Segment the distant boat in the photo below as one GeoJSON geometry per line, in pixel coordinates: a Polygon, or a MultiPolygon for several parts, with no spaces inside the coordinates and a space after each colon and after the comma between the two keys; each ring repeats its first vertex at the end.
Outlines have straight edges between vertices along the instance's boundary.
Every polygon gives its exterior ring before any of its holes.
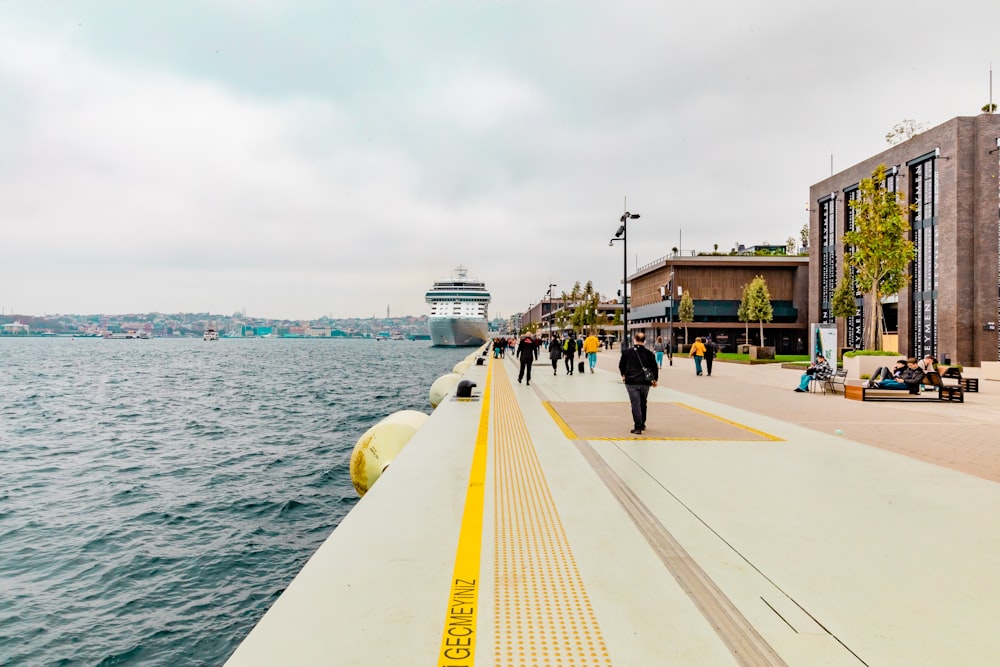
{"type": "Polygon", "coordinates": [[[151,339],[152,335],[148,331],[142,330],[131,330],[123,332],[111,332],[107,331],[102,334],[102,337],[106,339],[151,339]]]}
{"type": "Polygon", "coordinates": [[[203,337],[205,341],[216,341],[220,338],[217,330],[213,328],[209,328],[205,330],[203,337]]]}
{"type": "Polygon", "coordinates": [[[491,297],[483,282],[473,279],[467,278],[467,269],[462,265],[455,269],[451,278],[437,281],[426,294],[426,301],[431,307],[428,327],[433,346],[460,347],[481,345],[486,341],[488,328],[487,310],[491,297]]]}

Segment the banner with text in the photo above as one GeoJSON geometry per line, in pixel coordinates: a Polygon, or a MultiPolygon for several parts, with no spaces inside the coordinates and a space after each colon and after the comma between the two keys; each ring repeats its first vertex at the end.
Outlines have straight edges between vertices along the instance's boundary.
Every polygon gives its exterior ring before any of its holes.
{"type": "Polygon", "coordinates": [[[830,323],[815,323],[810,325],[810,357],[811,361],[815,361],[817,354],[822,354],[832,365],[836,364],[838,347],[837,344],[837,331],[836,324],[830,323]]]}

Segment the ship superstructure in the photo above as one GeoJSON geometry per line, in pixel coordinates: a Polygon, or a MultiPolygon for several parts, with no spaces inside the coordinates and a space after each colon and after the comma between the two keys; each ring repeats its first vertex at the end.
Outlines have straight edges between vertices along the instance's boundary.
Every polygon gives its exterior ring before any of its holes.
{"type": "Polygon", "coordinates": [[[454,269],[450,278],[437,281],[426,294],[426,301],[430,306],[429,329],[432,345],[457,347],[482,345],[487,339],[488,324],[487,310],[491,297],[483,282],[468,277],[468,270],[463,266],[459,266],[454,269]]]}

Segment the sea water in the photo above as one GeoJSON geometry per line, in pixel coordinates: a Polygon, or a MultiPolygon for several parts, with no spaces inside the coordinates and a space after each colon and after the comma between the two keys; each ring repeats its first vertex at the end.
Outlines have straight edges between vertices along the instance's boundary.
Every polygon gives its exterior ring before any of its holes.
{"type": "Polygon", "coordinates": [[[428,342],[318,339],[126,340],[29,338],[0,340],[0,665],[221,665],[357,500],[347,468],[351,452],[362,432],[391,413],[410,408],[430,413],[428,394],[431,384],[469,354],[471,349],[430,348],[428,342]]]}

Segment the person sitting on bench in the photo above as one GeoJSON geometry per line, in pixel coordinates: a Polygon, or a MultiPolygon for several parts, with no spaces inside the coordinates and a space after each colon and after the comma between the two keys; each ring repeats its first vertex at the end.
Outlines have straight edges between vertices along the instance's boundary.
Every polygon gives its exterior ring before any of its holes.
{"type": "Polygon", "coordinates": [[[810,381],[824,381],[833,375],[833,371],[830,365],[822,354],[817,354],[815,362],[809,366],[805,373],[801,374],[799,386],[793,389],[797,392],[807,392],[810,381]]]}
{"type": "Polygon", "coordinates": [[[897,378],[880,379],[874,386],[880,389],[906,389],[912,394],[918,394],[920,389],[920,385],[924,377],[924,372],[918,367],[918,363],[915,358],[911,357],[906,360],[906,368],[904,368],[897,378]]]}
{"type": "Polygon", "coordinates": [[[906,368],[907,364],[905,359],[898,359],[891,370],[885,366],[877,368],[868,381],[865,386],[869,388],[873,388],[878,387],[879,382],[884,380],[891,379],[899,380],[902,373],[906,368]]]}

